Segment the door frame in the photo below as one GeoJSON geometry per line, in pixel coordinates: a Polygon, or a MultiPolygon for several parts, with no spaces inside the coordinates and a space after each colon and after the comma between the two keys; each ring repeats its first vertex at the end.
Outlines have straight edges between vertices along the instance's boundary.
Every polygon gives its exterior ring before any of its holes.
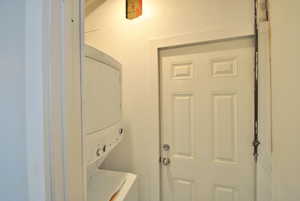
{"type": "MultiPolygon", "coordinates": [[[[156,201],[160,201],[161,197],[161,170],[160,165],[158,161],[160,156],[160,141],[161,137],[160,130],[160,98],[159,55],[159,50],[163,48],[170,48],[178,46],[197,44],[205,42],[211,42],[221,40],[225,40],[238,38],[243,37],[255,37],[254,29],[252,32],[233,28],[228,28],[221,30],[215,30],[181,35],[160,39],[149,40],[149,47],[150,57],[149,66],[147,74],[150,76],[149,82],[149,97],[153,98],[151,107],[151,111],[153,111],[151,120],[153,124],[153,135],[152,139],[153,145],[153,151],[151,159],[152,164],[153,168],[153,182],[152,190],[151,194],[152,196],[151,200],[156,201]]],[[[269,71],[260,71],[261,77],[270,77],[269,71]]],[[[268,95],[267,95],[260,98],[259,104],[266,101],[270,101],[268,95]]],[[[263,85],[263,91],[270,92],[270,87],[263,85]]],[[[255,174],[257,174],[261,171],[259,165],[255,174]]],[[[268,141],[264,143],[270,144],[272,142],[268,141]]],[[[256,188],[261,185],[256,183],[256,188]]],[[[266,116],[260,116],[260,118],[266,118],[266,116]]],[[[261,182],[261,180],[257,179],[256,182],[261,182]]],[[[268,124],[271,123],[268,121],[264,121],[268,124]]],[[[256,200],[259,201],[264,201],[262,200],[256,200]]],[[[260,89],[262,86],[259,86],[260,89]]],[[[267,127],[270,125],[266,125],[267,127]]]]}
{"type": "Polygon", "coordinates": [[[26,21],[25,26],[26,32],[25,41],[26,45],[25,66],[25,84],[26,102],[25,106],[26,114],[26,142],[28,194],[28,200],[33,201],[84,201],[83,191],[82,142],[81,128],[80,91],[77,87],[80,87],[81,45],[82,40],[81,25],[81,4],[84,0],[67,1],[57,0],[28,0],[26,3],[26,21]]]}
{"type": "MultiPolygon", "coordinates": [[[[73,125],[77,125],[76,129],[81,131],[81,124],[80,96],[80,91],[76,91],[74,86],[80,87],[80,71],[83,41],[84,9],[84,0],[68,1],[54,0],[28,0],[26,7],[26,121],[28,182],[29,200],[34,201],[81,201],[85,200],[84,189],[84,176],[82,164],[82,157],[72,157],[72,153],[76,152],[75,156],[81,155],[83,149],[81,132],[77,132],[75,136],[66,136],[66,130],[70,129],[73,125]],[[63,52],[55,53],[55,46],[63,42],[63,52]],[[59,27],[66,32],[55,35],[55,30],[59,27]],[[73,109],[75,109],[73,115],[62,116],[73,109]],[[65,103],[69,106],[66,111],[62,107],[65,103]],[[63,90],[70,91],[62,97],[63,90]],[[74,49],[70,48],[72,44],[77,44],[74,49]],[[54,159],[55,163],[50,163],[50,159],[54,159]],[[60,148],[54,152],[56,145],[60,148]],[[75,103],[71,104],[72,100],[76,99],[75,103]],[[73,1],[74,5],[67,4],[73,1]],[[71,171],[73,167],[79,168],[71,171]],[[64,8],[58,10],[52,8],[64,8]],[[57,67],[53,71],[53,66],[57,67]],[[48,124],[49,120],[53,124],[48,124]]],[[[229,27],[225,29],[200,32],[181,35],[149,41],[149,67],[147,73],[149,77],[148,92],[153,104],[148,107],[153,111],[149,116],[149,122],[153,124],[153,134],[151,143],[153,144],[153,153],[150,159],[153,169],[152,176],[151,201],[160,201],[160,166],[158,162],[160,154],[159,148],[160,144],[159,77],[159,49],[164,48],[195,44],[203,42],[254,36],[255,32],[229,27]]],[[[270,95],[270,88],[267,83],[264,89],[270,95]]],[[[269,97],[262,96],[260,101],[269,101],[269,97]]],[[[271,77],[268,71],[260,77],[271,77]]],[[[268,140],[266,143],[271,144],[268,140]]]]}

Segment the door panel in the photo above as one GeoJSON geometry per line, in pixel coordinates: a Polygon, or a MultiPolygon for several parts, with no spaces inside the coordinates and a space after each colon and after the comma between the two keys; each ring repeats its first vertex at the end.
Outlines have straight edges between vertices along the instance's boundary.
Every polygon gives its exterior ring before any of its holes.
{"type": "Polygon", "coordinates": [[[212,107],[213,123],[213,135],[214,139],[213,143],[214,151],[214,160],[217,162],[236,162],[237,156],[237,117],[236,113],[237,109],[236,93],[228,93],[216,93],[212,94],[213,108],[212,107]]]}
{"type": "Polygon", "coordinates": [[[181,156],[185,156],[189,157],[193,155],[192,150],[193,135],[192,130],[193,114],[193,97],[189,94],[175,94],[173,97],[173,131],[172,142],[174,150],[174,155],[181,156]]]}
{"type": "Polygon", "coordinates": [[[253,86],[254,51],[252,38],[239,39],[181,47],[165,49],[160,51],[161,100],[161,138],[162,144],[169,144],[171,149],[167,151],[161,150],[162,157],[170,157],[171,163],[167,166],[162,166],[162,201],[254,201],[255,174],[254,161],[252,155],[252,139],[254,119],[253,86]]]}

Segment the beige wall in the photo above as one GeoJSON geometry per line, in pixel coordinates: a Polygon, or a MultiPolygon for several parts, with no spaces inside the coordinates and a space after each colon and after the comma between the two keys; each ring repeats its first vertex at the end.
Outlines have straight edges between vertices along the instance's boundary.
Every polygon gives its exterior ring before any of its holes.
{"type": "Polygon", "coordinates": [[[273,106],[272,105],[273,126],[273,201],[300,201],[300,114],[300,82],[299,78],[300,72],[300,26],[299,22],[300,18],[300,1],[296,0],[280,1],[270,0],[271,8],[271,57],[272,79],[272,92],[273,106]]]}
{"type": "Polygon", "coordinates": [[[149,105],[152,105],[154,100],[148,94],[153,94],[151,86],[151,81],[147,73],[152,66],[149,66],[149,40],[191,33],[216,31],[231,28],[235,30],[242,30],[246,33],[253,34],[253,9],[252,0],[236,1],[238,0],[188,0],[184,1],[180,0],[144,0],[144,12],[143,16],[135,20],[130,21],[125,19],[125,0],[101,0],[98,7],[94,5],[93,9],[89,8],[89,12],[86,18],[86,43],[99,49],[109,54],[119,60],[123,65],[123,92],[124,120],[128,131],[123,143],[114,152],[106,163],[106,167],[138,173],[140,177],[140,201],[150,201],[153,195],[151,195],[154,186],[153,173],[153,162],[157,162],[158,159],[153,160],[153,137],[156,133],[152,123],[158,119],[153,119],[153,111],[149,110],[149,105]]]}

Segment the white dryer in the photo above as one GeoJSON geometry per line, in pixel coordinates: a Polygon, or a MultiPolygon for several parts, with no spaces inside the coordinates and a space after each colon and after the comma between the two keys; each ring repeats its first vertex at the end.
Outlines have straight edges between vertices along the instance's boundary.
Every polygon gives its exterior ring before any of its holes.
{"type": "Polygon", "coordinates": [[[137,176],[130,173],[116,172],[108,170],[100,170],[99,167],[110,153],[121,141],[125,132],[122,126],[122,109],[121,64],[108,55],[92,47],[85,45],[85,57],[82,72],[82,109],[84,152],[84,160],[86,171],[85,177],[86,179],[86,201],[137,201],[137,176]]]}

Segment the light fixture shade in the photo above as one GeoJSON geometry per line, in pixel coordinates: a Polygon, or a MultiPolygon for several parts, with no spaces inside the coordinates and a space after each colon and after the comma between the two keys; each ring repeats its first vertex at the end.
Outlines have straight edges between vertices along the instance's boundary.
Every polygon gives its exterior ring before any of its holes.
{"type": "Polygon", "coordinates": [[[138,17],[142,15],[142,0],[126,0],[126,18],[129,19],[133,19],[138,17]]]}

